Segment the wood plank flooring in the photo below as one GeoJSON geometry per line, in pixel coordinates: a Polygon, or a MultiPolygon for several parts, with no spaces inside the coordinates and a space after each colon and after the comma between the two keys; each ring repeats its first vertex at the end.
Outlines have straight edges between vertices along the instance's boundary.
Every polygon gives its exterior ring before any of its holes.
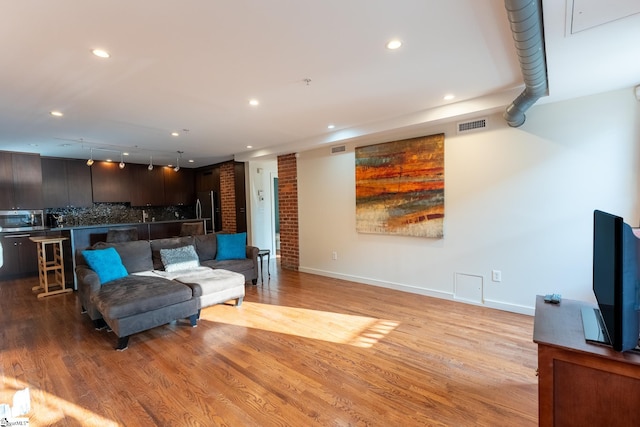
{"type": "Polygon", "coordinates": [[[30,388],[32,406],[29,418],[31,426],[459,426],[537,426],[537,351],[532,339],[533,317],[526,316],[291,271],[279,271],[272,259],[271,281],[248,287],[243,306],[220,305],[204,309],[198,327],[192,329],[187,321],[180,321],[132,336],[127,351],[115,352],[116,335],[95,329],[87,316],[82,314],[75,293],[37,299],[31,289],[37,278],[0,282],[0,403],[10,403],[15,390],[30,388]]]}

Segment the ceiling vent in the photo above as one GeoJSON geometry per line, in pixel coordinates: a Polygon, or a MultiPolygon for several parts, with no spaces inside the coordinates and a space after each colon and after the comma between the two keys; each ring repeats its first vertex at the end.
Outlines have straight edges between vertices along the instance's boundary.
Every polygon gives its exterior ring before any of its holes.
{"type": "Polygon", "coordinates": [[[457,134],[462,134],[486,129],[488,126],[488,120],[485,116],[485,118],[473,119],[475,120],[460,122],[457,123],[457,134]]]}
{"type": "Polygon", "coordinates": [[[335,146],[331,147],[330,153],[333,154],[337,154],[346,152],[346,145],[342,145],[338,146],[335,146]]]}

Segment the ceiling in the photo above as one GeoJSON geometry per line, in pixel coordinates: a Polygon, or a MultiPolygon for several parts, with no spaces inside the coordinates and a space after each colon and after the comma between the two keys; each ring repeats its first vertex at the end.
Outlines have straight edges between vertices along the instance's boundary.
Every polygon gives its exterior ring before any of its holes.
{"type": "MultiPolygon", "coordinates": [[[[120,0],[98,1],[58,0],[22,0],[1,2],[0,49],[2,56],[0,87],[0,149],[71,158],[88,158],[92,147],[94,159],[120,158],[120,152],[129,152],[124,162],[161,164],[174,163],[182,150],[181,167],[197,167],[231,159],[248,160],[315,148],[350,140],[375,141],[389,136],[414,137],[421,127],[503,109],[524,88],[503,1],[495,0],[307,0],[184,0],[120,0]],[[386,41],[396,38],[404,42],[400,50],[385,49],[386,41]],[[112,56],[105,60],[91,54],[92,48],[106,49],[112,56]],[[62,118],[49,115],[52,110],[63,112],[62,118]],[[443,100],[445,94],[455,94],[454,100],[443,100]],[[260,105],[248,105],[255,97],[260,105]]],[[[543,0],[546,51],[550,93],[537,103],[553,102],[640,84],[640,8],[635,0],[608,0],[604,12],[596,0],[543,0]]]]}

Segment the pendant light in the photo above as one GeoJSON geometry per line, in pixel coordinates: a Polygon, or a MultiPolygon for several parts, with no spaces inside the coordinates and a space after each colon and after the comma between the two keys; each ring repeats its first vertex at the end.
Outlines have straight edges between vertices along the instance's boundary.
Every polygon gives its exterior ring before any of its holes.
{"type": "Polygon", "coordinates": [[[177,151],[178,155],[176,163],[176,165],[173,170],[176,172],[178,172],[180,169],[180,165],[179,161],[182,155],[183,151],[177,151]]]}
{"type": "Polygon", "coordinates": [[[152,156],[150,156],[150,162],[148,166],[148,170],[151,171],[152,171],[154,166],[153,165],[152,160],[152,156]]]}
{"type": "Polygon", "coordinates": [[[123,160],[123,154],[121,151],[121,162],[119,163],[119,167],[120,169],[124,169],[125,168],[125,164],[123,160]]]}
{"type": "Polygon", "coordinates": [[[94,162],[93,157],[93,153],[92,155],[93,150],[94,149],[90,148],[90,159],[88,159],[86,163],[88,167],[89,166],[92,166],[94,162]]]}

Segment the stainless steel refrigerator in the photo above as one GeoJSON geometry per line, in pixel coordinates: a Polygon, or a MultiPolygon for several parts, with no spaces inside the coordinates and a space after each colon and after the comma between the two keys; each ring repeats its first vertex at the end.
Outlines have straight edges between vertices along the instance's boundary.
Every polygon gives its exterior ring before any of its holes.
{"type": "Polygon", "coordinates": [[[196,209],[196,218],[209,218],[210,220],[206,221],[207,229],[207,233],[218,231],[221,229],[221,218],[218,206],[217,195],[215,191],[197,192],[196,209]]]}

